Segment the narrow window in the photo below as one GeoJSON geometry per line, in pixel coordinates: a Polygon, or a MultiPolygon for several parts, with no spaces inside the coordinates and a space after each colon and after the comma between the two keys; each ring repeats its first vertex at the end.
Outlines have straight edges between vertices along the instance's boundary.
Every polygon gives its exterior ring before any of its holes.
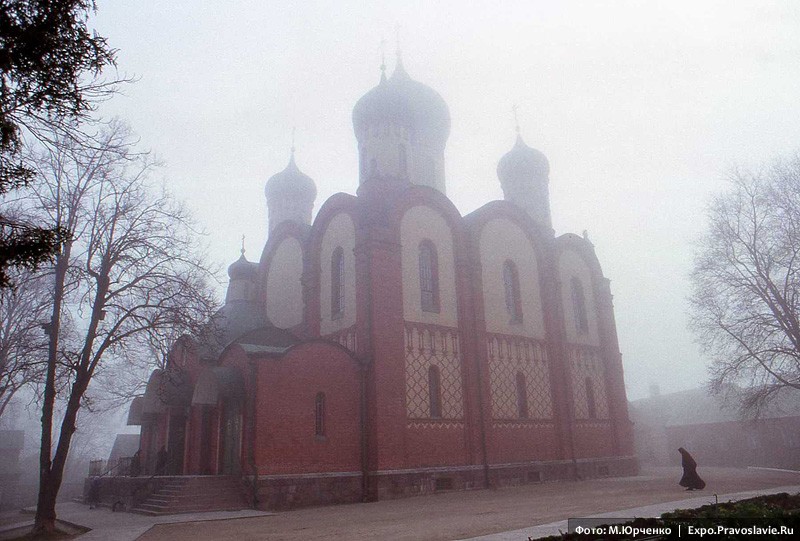
{"type": "Polygon", "coordinates": [[[594,390],[591,378],[587,377],[585,380],[586,393],[587,399],[587,403],[588,419],[596,419],[597,417],[596,404],[594,390]]]}
{"type": "Polygon", "coordinates": [[[333,251],[331,263],[331,318],[337,318],[343,316],[345,299],[344,298],[344,255],[342,247],[338,247],[333,251]]]}
{"type": "Polygon", "coordinates": [[[522,316],[519,277],[516,265],[511,260],[506,260],[503,267],[503,278],[505,293],[505,299],[507,311],[510,317],[510,323],[522,323],[522,316]]]}
{"type": "Polygon", "coordinates": [[[520,372],[518,372],[516,376],[517,406],[519,419],[527,419],[529,416],[527,394],[527,388],[525,375],[520,372]]]}
{"type": "Polygon", "coordinates": [[[325,395],[322,391],[316,394],[315,405],[315,436],[325,436],[325,395]]]}
{"type": "Polygon", "coordinates": [[[421,297],[421,307],[424,312],[434,312],[438,313],[440,309],[439,302],[438,261],[436,250],[432,242],[428,240],[424,240],[419,246],[419,274],[421,297]]]}
{"type": "Polygon", "coordinates": [[[586,309],[584,291],[581,281],[574,276],[571,280],[571,284],[573,307],[573,311],[576,329],[580,333],[588,333],[588,321],[586,309]]]}
{"type": "Polygon", "coordinates": [[[399,169],[401,177],[408,177],[408,170],[407,153],[405,145],[399,145],[399,169]]]}
{"type": "Polygon", "coordinates": [[[428,371],[429,389],[429,395],[430,417],[433,418],[441,418],[441,400],[440,377],[440,373],[438,367],[434,366],[430,366],[428,371]]]}

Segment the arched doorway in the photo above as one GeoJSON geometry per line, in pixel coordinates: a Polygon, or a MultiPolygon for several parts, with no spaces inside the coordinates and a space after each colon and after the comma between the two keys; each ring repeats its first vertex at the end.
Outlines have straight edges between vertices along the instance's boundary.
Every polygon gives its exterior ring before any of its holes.
{"type": "Polygon", "coordinates": [[[192,408],[200,408],[199,417],[193,429],[198,437],[192,440],[199,443],[199,473],[206,474],[237,475],[241,470],[242,436],[242,417],[244,398],[244,383],[241,373],[237,368],[228,366],[214,366],[200,373],[196,382],[192,399],[192,408]]]}
{"type": "Polygon", "coordinates": [[[222,415],[220,431],[220,465],[219,470],[222,475],[238,475],[241,470],[241,449],[242,421],[241,402],[232,400],[226,400],[222,406],[222,415]]]}

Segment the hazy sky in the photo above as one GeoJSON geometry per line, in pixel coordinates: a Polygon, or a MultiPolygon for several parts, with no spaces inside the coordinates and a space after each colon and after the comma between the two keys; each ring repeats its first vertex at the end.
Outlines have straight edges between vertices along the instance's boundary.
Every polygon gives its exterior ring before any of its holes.
{"type": "Polygon", "coordinates": [[[357,186],[357,148],[350,118],[356,100],[379,82],[382,39],[391,72],[398,26],[406,72],[438,91],[449,105],[453,126],[445,155],[448,194],[463,215],[502,195],[495,171],[498,159],[514,144],[512,105],[518,104],[523,138],[550,158],[552,215],[556,234],[588,230],[613,289],[629,399],[646,395],[650,383],[658,382],[664,392],[697,386],[705,380],[705,362],[686,327],[688,277],[696,239],[704,227],[704,206],[733,164],[751,168],[800,148],[800,2],[669,1],[539,2],[404,1],[398,2],[230,0],[200,3],[195,0],[100,1],[94,25],[118,52],[119,73],[140,78],[102,108],[106,114],[122,116],[165,163],[162,173],[208,231],[211,257],[225,265],[239,257],[240,235],[246,235],[247,257],[257,261],[267,236],[264,182],[288,163],[292,126],[296,126],[297,165],[315,180],[319,191],[316,208],[335,191],[354,193],[357,186]]]}

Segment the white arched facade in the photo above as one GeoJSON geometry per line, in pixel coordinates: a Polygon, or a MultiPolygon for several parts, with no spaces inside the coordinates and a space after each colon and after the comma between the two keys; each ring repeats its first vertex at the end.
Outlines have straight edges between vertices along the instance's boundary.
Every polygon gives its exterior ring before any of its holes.
{"type": "Polygon", "coordinates": [[[599,346],[596,303],[594,294],[595,286],[593,282],[591,270],[586,262],[577,252],[567,249],[561,253],[558,262],[558,276],[561,286],[561,299],[563,310],[565,327],[568,341],[572,343],[594,346],[599,346]],[[585,332],[581,331],[577,322],[579,320],[573,296],[573,284],[576,279],[581,284],[583,293],[587,327],[585,332]]]}
{"type": "Polygon", "coordinates": [[[266,311],[268,319],[278,328],[290,328],[303,323],[303,296],[301,279],[303,270],[303,249],[297,238],[287,236],[276,249],[266,274],[266,311]]]}
{"type": "Polygon", "coordinates": [[[400,232],[402,251],[403,302],[404,320],[454,327],[458,326],[454,247],[451,228],[443,216],[433,208],[419,204],[406,211],[401,221],[400,232]],[[438,288],[438,311],[424,311],[421,301],[420,264],[420,245],[427,241],[435,248],[436,260],[436,280],[438,288]]]}
{"type": "Polygon", "coordinates": [[[320,332],[323,336],[343,330],[355,324],[356,318],[356,283],[354,250],[355,246],[355,229],[353,221],[350,215],[346,213],[340,213],[330,220],[322,237],[320,252],[320,332]],[[340,248],[344,258],[342,281],[343,290],[341,309],[338,313],[332,313],[332,258],[336,249],[340,248]]]}
{"type": "Polygon", "coordinates": [[[480,248],[481,274],[483,290],[484,314],[487,332],[529,337],[537,339],[545,339],[545,332],[540,285],[539,265],[537,255],[528,237],[518,225],[506,218],[496,218],[486,223],[480,233],[480,248]],[[517,270],[519,286],[519,297],[522,317],[520,321],[512,321],[507,308],[503,269],[506,261],[513,262],[517,270]]]}

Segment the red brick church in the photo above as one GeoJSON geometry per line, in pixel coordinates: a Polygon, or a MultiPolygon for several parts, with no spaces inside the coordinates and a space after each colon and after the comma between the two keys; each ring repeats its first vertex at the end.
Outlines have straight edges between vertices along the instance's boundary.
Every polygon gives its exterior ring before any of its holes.
{"type": "Polygon", "coordinates": [[[519,138],[496,167],[504,196],[463,217],[446,195],[444,151],[451,126],[447,105],[436,91],[410,78],[399,59],[395,71],[357,101],[352,116],[359,151],[360,177],[356,196],[338,193],[323,203],[312,221],[316,192],[314,181],[298,169],[293,152],[287,167],[266,182],[270,235],[257,264],[242,257],[230,266],[226,302],[203,337],[183,337],[174,345],[167,369],[153,371],[145,395],[132,404],[129,422],[141,425],[142,471],[152,474],[160,466],[170,475],[237,475],[253,483],[262,507],[384,499],[432,492],[585,477],[633,474],[637,471],[610,290],[589,239],[573,234],[555,235],[550,219],[548,159],[519,138]]]}

